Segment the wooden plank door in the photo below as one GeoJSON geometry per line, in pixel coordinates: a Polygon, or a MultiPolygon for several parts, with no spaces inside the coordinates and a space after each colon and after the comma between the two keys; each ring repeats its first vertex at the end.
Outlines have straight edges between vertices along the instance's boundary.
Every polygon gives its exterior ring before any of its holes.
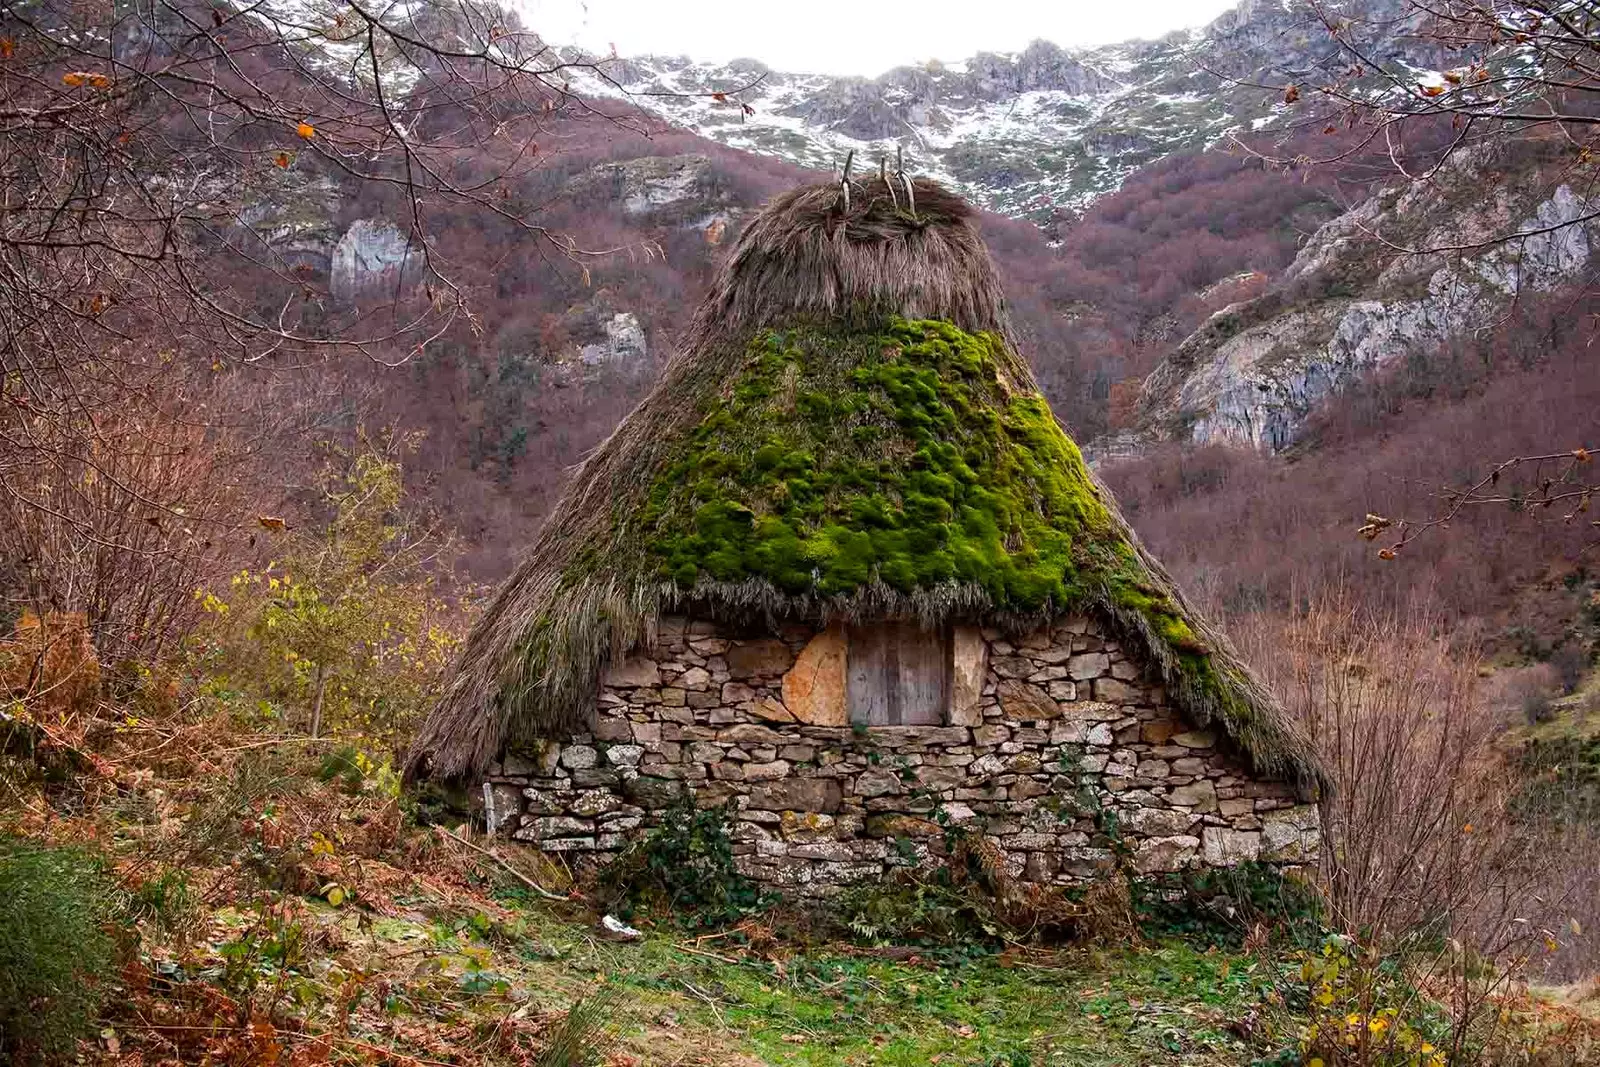
{"type": "Polygon", "coordinates": [[[945,631],[925,629],[914,623],[896,622],[850,627],[847,688],[851,722],[871,726],[941,725],[945,722],[949,691],[950,641],[945,631]]]}

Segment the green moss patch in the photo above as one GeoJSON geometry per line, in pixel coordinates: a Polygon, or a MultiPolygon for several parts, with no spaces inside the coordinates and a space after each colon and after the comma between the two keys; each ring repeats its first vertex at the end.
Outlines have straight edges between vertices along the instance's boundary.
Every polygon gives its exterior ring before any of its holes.
{"type": "Polygon", "coordinates": [[[1192,631],[1148,578],[1088,474],[1081,455],[1037,392],[1019,392],[1003,379],[1004,341],[995,334],[964,332],[945,322],[893,320],[877,330],[851,332],[810,327],[762,331],[750,341],[740,368],[704,406],[698,424],[650,484],[640,526],[644,552],[664,578],[686,592],[704,579],[730,583],[759,579],[790,595],[848,596],[876,581],[907,594],[957,583],[979,586],[998,610],[1032,613],[1065,610],[1106,596],[1138,612],[1177,650],[1201,651],[1192,631]]]}

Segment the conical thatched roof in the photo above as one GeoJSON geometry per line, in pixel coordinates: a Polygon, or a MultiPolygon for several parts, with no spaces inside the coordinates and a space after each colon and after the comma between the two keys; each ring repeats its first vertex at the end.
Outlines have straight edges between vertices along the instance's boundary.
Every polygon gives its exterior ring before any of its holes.
{"type": "Polygon", "coordinates": [[[582,467],[515,575],[502,587],[471,634],[446,690],[412,749],[409,773],[456,779],[480,772],[508,745],[585,729],[605,665],[648,642],[660,614],[678,611],[742,620],[904,618],[973,621],[1021,631],[1060,614],[1099,610],[1149,656],[1179,707],[1198,725],[1218,727],[1246,753],[1258,771],[1313,785],[1320,775],[1281,709],[1142,547],[1049,409],[1027,364],[1009,340],[998,281],[967,204],[931,182],[916,181],[913,211],[903,187],[874,180],[852,183],[848,205],[837,184],[799,188],[774,200],[741,234],[664,380],[582,467]]]}

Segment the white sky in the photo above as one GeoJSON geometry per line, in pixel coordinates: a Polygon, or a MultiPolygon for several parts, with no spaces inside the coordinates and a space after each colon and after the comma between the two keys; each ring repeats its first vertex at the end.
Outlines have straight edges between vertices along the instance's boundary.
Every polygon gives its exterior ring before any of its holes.
{"type": "Polygon", "coordinates": [[[1015,52],[1037,37],[1068,47],[1100,45],[1135,38],[1154,38],[1176,29],[1204,25],[1238,0],[920,0],[721,0],[518,0],[527,27],[554,44],[577,44],[597,53],[641,54],[684,55],[709,62],[752,57],[782,71],[874,76],[894,66],[936,58],[947,61],[961,60],[979,51],[1015,52]]]}

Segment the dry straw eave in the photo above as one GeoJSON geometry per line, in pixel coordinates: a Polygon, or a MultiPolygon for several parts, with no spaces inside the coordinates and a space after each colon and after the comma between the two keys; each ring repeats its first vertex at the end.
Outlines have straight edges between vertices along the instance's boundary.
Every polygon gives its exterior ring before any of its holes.
{"type": "MultiPolygon", "coordinates": [[[[917,181],[912,190],[875,180],[854,184],[848,207],[837,185],[807,186],[780,196],[758,215],[735,242],[678,355],[656,388],[581,467],[519,569],[499,591],[473,631],[438,703],[412,748],[407,773],[451,780],[477,775],[507,747],[584,730],[598,696],[599,677],[612,659],[649,644],[662,614],[684,611],[746,621],[917,618],[934,625],[960,619],[1022,630],[1066,612],[1092,610],[1107,616],[1126,640],[1142,648],[1189,719],[1230,737],[1262,773],[1292,779],[1310,792],[1323,780],[1306,747],[1271,696],[1138,541],[1045,405],[1029,368],[1009,339],[1000,286],[967,204],[931,182],[917,181]],[[873,476],[897,481],[868,488],[910,504],[932,455],[968,474],[950,441],[1031,471],[1022,485],[1043,498],[993,504],[1028,525],[1042,552],[1073,553],[1042,588],[1033,572],[1008,573],[1008,584],[972,570],[971,554],[942,571],[915,555],[899,577],[877,570],[807,585],[805,576],[757,568],[719,573],[704,500],[679,489],[725,449],[741,471],[766,461],[751,426],[788,440],[804,470],[781,491],[804,490],[859,444],[856,459],[882,456],[873,476]],[[679,570],[652,555],[650,540],[677,521],[679,570]],[[908,432],[885,409],[896,403],[932,405],[898,413],[908,432]],[[822,409],[810,422],[795,414],[809,402],[822,409]]],[[[774,505],[741,497],[718,504],[747,525],[774,505]]],[[[868,536],[843,522],[825,528],[848,549],[868,536]]],[[[720,485],[735,497],[748,493],[749,477],[724,473],[720,485]]],[[[805,552],[839,552],[811,526],[805,552]]]]}

